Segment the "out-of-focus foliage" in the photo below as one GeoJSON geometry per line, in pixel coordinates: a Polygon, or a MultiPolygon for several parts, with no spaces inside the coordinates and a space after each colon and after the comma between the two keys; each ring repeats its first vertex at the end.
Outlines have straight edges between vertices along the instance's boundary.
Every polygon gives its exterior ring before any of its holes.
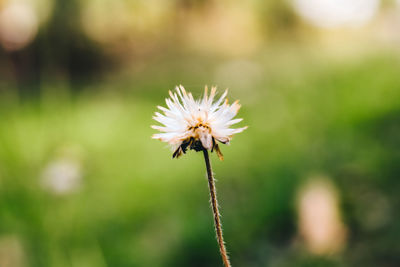
{"type": "Polygon", "coordinates": [[[198,97],[206,84],[230,89],[231,100],[240,99],[242,106],[239,115],[250,128],[235,137],[230,146],[222,146],[225,162],[212,157],[221,207],[225,236],[233,266],[398,266],[400,262],[399,232],[400,150],[400,55],[396,46],[400,39],[397,30],[400,13],[394,1],[379,1],[370,20],[356,27],[351,22],[328,28],[323,27],[302,13],[311,1],[202,1],[184,0],[120,1],[76,0],[30,1],[0,0],[0,104],[0,266],[62,267],[67,266],[221,266],[213,228],[202,156],[192,151],[178,160],[171,160],[171,151],[162,143],[151,139],[152,114],[175,85],[182,84],[198,97]],[[9,24],[11,17],[20,24],[9,24]]]}

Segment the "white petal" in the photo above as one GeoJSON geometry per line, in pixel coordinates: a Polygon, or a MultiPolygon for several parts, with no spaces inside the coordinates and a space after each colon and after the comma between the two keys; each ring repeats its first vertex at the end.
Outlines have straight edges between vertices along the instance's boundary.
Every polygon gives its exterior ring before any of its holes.
{"type": "Polygon", "coordinates": [[[205,149],[211,149],[212,147],[212,138],[211,134],[204,132],[203,132],[199,134],[200,140],[202,144],[205,149]]]}

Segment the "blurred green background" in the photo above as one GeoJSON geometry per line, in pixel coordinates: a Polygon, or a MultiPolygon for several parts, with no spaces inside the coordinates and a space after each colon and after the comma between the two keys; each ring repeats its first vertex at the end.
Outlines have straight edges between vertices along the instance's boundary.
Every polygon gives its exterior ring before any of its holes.
{"type": "Polygon", "coordinates": [[[233,266],[400,266],[400,31],[400,1],[378,0],[291,0],[286,1],[190,0],[0,0],[0,267],[37,267],[222,266],[215,237],[202,155],[193,151],[175,161],[167,145],[152,139],[152,117],[157,105],[163,105],[168,91],[181,84],[199,98],[205,85],[217,85],[220,92],[229,87],[229,101],[240,99],[242,106],[239,115],[250,128],[235,136],[230,146],[221,146],[226,159],[221,163],[213,153],[212,162],[216,175],[225,237],[233,266]]]}

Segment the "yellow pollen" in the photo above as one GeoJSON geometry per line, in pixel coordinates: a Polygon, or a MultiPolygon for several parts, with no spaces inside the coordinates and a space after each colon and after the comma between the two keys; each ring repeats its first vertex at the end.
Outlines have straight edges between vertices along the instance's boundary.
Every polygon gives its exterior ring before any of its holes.
{"type": "Polygon", "coordinates": [[[194,126],[190,126],[189,125],[188,130],[192,130],[195,131],[200,128],[207,129],[209,130],[207,131],[210,131],[210,127],[208,125],[201,122],[199,123],[198,124],[194,126]]]}

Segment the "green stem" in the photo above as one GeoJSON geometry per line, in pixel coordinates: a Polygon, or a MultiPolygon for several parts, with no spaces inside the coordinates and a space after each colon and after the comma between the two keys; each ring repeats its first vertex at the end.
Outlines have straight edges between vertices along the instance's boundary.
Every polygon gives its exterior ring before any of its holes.
{"type": "Polygon", "coordinates": [[[203,149],[203,152],[207,171],[208,181],[209,188],[212,208],[214,217],[214,221],[215,229],[219,246],[221,256],[225,267],[231,267],[231,266],[224,242],[223,237],[219,211],[218,209],[218,205],[215,186],[215,181],[213,175],[210,161],[208,151],[205,149],[203,149]]]}

